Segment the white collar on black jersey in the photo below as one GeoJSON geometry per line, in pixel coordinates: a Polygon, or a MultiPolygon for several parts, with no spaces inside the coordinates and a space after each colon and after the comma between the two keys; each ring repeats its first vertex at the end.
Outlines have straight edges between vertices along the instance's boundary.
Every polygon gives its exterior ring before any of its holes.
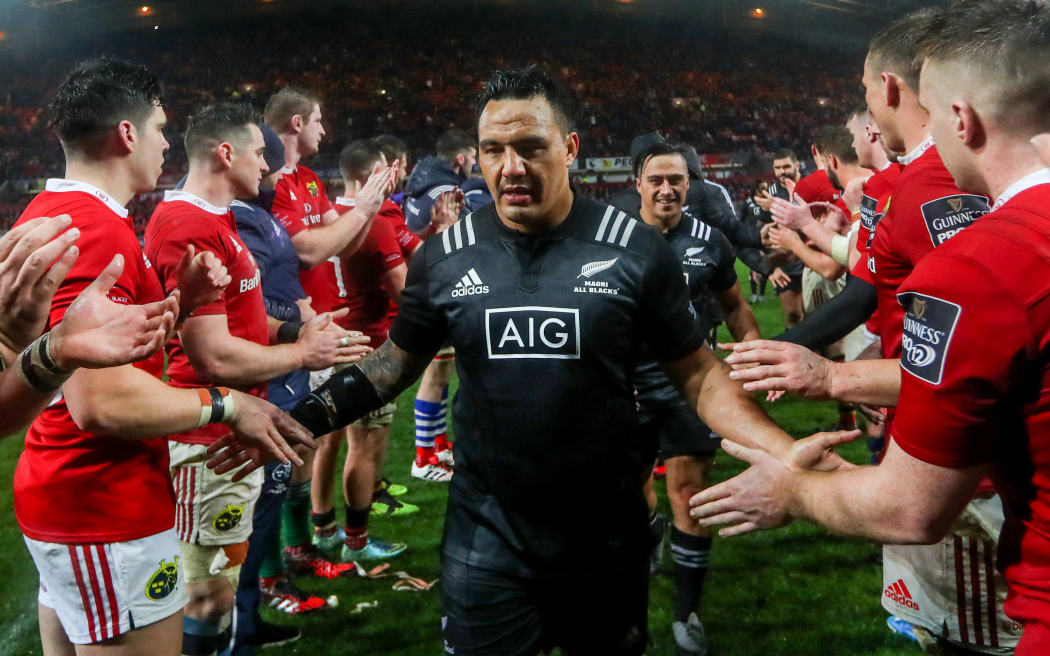
{"type": "Polygon", "coordinates": [[[127,218],[129,212],[106,193],[94,186],[84,182],[74,180],[53,178],[46,181],[45,190],[49,192],[81,192],[89,194],[97,198],[122,218],[127,218]]]}
{"type": "Polygon", "coordinates": [[[924,154],[929,149],[934,146],[934,141],[932,137],[928,137],[913,150],[905,155],[898,157],[898,161],[902,166],[906,166],[912,163],[924,154]]]}
{"type": "Polygon", "coordinates": [[[356,200],[352,198],[338,197],[335,200],[335,204],[344,206],[349,207],[356,207],[356,200]]]}
{"type": "Polygon", "coordinates": [[[229,212],[229,208],[221,208],[211,204],[197,196],[184,190],[167,190],[164,195],[164,202],[173,202],[180,201],[190,203],[210,213],[221,216],[225,215],[229,212]]]}
{"type": "Polygon", "coordinates": [[[992,207],[992,210],[999,209],[1017,195],[1022,192],[1039,185],[1050,184],[1050,168],[1043,168],[1025,176],[1011,184],[996,200],[992,207]]]}

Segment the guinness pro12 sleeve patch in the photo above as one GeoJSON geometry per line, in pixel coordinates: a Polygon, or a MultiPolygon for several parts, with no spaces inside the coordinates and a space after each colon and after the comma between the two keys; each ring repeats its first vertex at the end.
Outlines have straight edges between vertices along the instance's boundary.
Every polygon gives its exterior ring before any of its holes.
{"type": "Polygon", "coordinates": [[[958,321],[961,314],[961,306],[932,296],[910,292],[898,295],[898,301],[903,306],[908,308],[903,321],[901,366],[913,375],[933,385],[939,385],[942,380],[947,352],[958,321]]]}
{"type": "Polygon", "coordinates": [[[933,246],[938,247],[989,211],[989,205],[987,199],[979,195],[965,194],[957,194],[926,202],[921,207],[921,212],[930,235],[933,246]]]}

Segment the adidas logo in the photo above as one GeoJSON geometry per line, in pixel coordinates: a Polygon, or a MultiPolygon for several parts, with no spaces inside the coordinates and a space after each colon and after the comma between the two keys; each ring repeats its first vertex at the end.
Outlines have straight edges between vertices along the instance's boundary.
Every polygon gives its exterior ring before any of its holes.
{"type": "Polygon", "coordinates": [[[452,298],[484,294],[489,293],[489,286],[484,284],[473,267],[460,279],[455,286],[451,294],[452,298]]]}
{"type": "Polygon", "coordinates": [[[901,605],[917,611],[921,608],[913,599],[903,580],[900,579],[886,588],[884,592],[884,596],[901,605]]]}

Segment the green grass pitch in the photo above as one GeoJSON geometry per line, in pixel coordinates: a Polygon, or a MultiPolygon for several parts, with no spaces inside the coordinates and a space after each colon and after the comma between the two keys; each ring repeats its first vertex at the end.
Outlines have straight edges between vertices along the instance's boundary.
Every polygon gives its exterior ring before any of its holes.
{"type": "MultiPolygon", "coordinates": [[[[874,545],[840,539],[809,523],[797,522],[782,530],[728,539],[716,538],[700,616],[716,656],[877,654],[881,656],[919,654],[918,646],[888,632],[880,602],[881,570],[869,560],[875,551],[874,545]]],[[[409,656],[444,654],[440,634],[440,592],[393,592],[390,580],[326,580],[300,578],[302,588],[320,596],[338,595],[341,605],[333,611],[293,618],[267,609],[266,619],[301,626],[305,635],[299,642],[262,653],[340,656],[374,654],[409,656]],[[351,615],[356,603],[377,601],[379,606],[351,615]]],[[[391,479],[409,486],[405,499],[422,507],[420,513],[406,518],[373,520],[371,533],[384,539],[408,542],[409,550],[390,564],[429,581],[439,576],[438,551],[447,486],[418,481],[409,477],[409,466],[414,453],[413,390],[403,394],[392,433],[387,472],[391,479]]],[[[11,494],[13,470],[22,447],[21,437],[11,437],[0,444],[0,551],[0,654],[32,655],[41,653],[36,623],[37,575],[14,519],[11,494]]],[[[673,593],[669,554],[665,554],[663,571],[651,582],[650,629],[653,643],[647,654],[675,654],[669,616],[673,593]]],[[[774,419],[795,436],[802,436],[836,421],[834,404],[815,404],[788,397],[768,407],[774,419]]],[[[770,290],[765,303],[754,306],[764,337],[778,334],[783,327],[779,306],[770,290]]],[[[740,471],[741,464],[721,453],[713,477],[720,481],[740,471]]],[[[863,443],[842,448],[845,457],[860,463],[868,457],[863,443]]],[[[596,499],[565,499],[583,512],[596,499]]],[[[747,296],[746,270],[737,262],[743,290],[747,296]]],[[[665,510],[664,484],[656,483],[665,510]]],[[[337,493],[339,512],[342,518],[342,497],[337,493]]]]}

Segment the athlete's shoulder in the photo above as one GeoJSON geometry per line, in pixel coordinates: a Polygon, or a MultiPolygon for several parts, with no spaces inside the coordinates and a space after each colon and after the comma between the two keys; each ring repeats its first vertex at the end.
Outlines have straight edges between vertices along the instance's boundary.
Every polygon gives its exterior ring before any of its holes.
{"type": "Polygon", "coordinates": [[[495,212],[494,206],[490,205],[469,214],[441,232],[426,239],[423,246],[424,253],[428,266],[444,259],[471,252],[482,242],[498,237],[499,231],[497,224],[499,220],[495,212]]]}
{"type": "Polygon", "coordinates": [[[580,241],[611,249],[647,254],[653,239],[657,236],[657,232],[638,218],[612,205],[603,203],[578,195],[573,208],[573,226],[574,236],[580,241]]]}

